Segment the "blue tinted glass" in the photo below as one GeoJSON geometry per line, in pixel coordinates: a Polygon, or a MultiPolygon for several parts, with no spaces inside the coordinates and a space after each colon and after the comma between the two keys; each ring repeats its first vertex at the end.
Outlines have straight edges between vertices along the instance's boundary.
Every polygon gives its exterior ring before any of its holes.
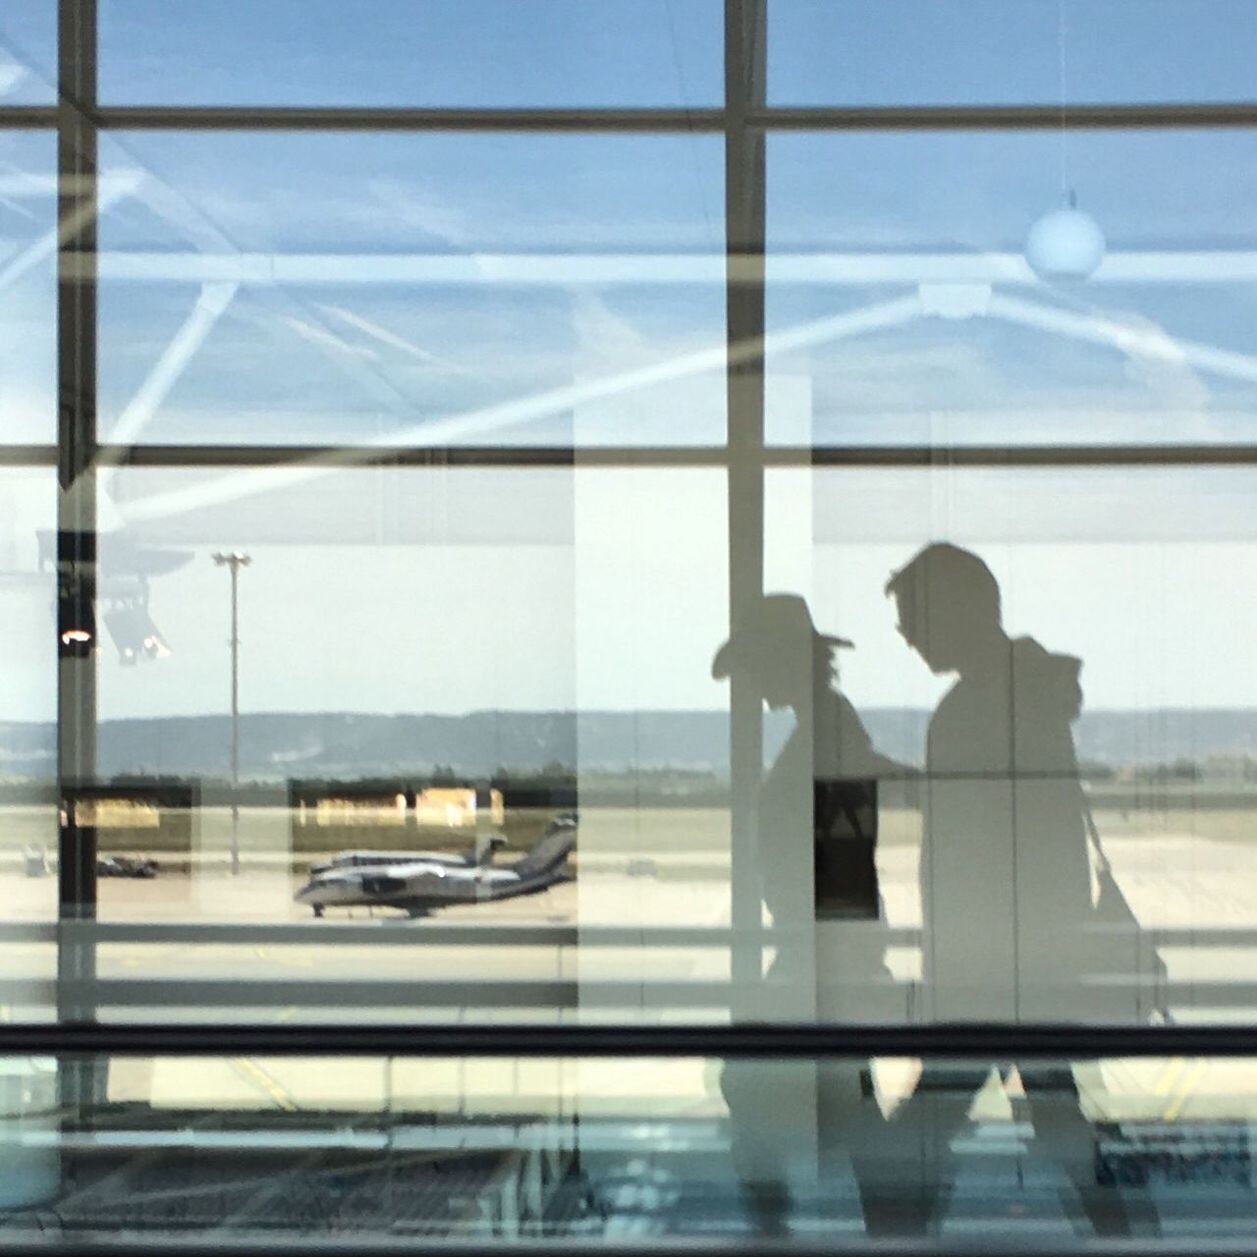
{"type": "Polygon", "coordinates": [[[793,411],[769,392],[768,433],[784,444],[924,444],[1248,442],[1257,434],[1257,350],[1248,316],[1257,275],[1257,234],[1247,213],[1257,146],[1246,132],[1093,131],[1067,138],[1043,133],[784,135],[769,141],[768,384],[807,395],[793,411]],[[1086,235],[1080,272],[1068,273],[1074,228],[1086,235]],[[1073,212],[1062,206],[1062,177],[1078,204],[1073,212]]]}
{"type": "Polygon", "coordinates": [[[56,98],[56,4],[51,0],[0,0],[0,105],[52,104],[56,98]]]}
{"type": "Polygon", "coordinates": [[[115,441],[307,443],[376,440],[423,444],[712,444],[724,439],[722,147],[718,137],[478,135],[129,135],[107,151],[108,177],[134,186],[105,213],[101,228],[101,434],[115,441]]]}
{"type": "Polygon", "coordinates": [[[56,437],[56,219],[55,139],[51,132],[0,132],[0,444],[52,442],[56,437]]]}
{"type": "Polygon", "coordinates": [[[803,105],[954,105],[1054,103],[1063,98],[1076,103],[1251,100],[1253,63],[1257,56],[1257,12],[1248,0],[801,0],[769,0],[769,98],[773,103],[803,105]]]}
{"type": "Polygon", "coordinates": [[[101,96],[115,103],[484,107],[527,106],[715,106],[723,96],[720,0],[566,0],[369,0],[353,5],[336,0],[189,0],[174,7],[165,0],[103,0],[101,7],[101,96]]]}

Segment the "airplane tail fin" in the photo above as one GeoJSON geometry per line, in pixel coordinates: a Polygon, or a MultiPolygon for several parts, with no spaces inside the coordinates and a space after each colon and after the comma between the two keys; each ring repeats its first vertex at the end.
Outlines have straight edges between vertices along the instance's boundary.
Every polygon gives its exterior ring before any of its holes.
{"type": "Polygon", "coordinates": [[[507,845],[507,839],[501,834],[492,833],[477,835],[471,862],[476,866],[481,867],[491,864],[496,850],[507,845]]]}
{"type": "Polygon", "coordinates": [[[513,866],[521,879],[525,880],[551,873],[559,868],[575,847],[578,827],[576,817],[569,813],[556,818],[527,854],[513,866]]]}

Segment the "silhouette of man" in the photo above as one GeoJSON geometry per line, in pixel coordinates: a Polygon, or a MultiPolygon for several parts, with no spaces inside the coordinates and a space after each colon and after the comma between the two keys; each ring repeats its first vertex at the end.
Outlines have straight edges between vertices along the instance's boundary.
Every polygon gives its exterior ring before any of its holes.
{"type": "MultiPolygon", "coordinates": [[[[891,576],[885,590],[897,603],[900,634],[933,672],[958,676],[931,717],[927,739],[920,883],[922,905],[925,1014],[937,1021],[1082,1020],[1091,1012],[1080,1003],[1085,925],[1092,911],[1085,803],[1078,776],[1071,726],[1081,710],[1080,660],[1050,653],[1031,637],[1011,639],[1003,629],[999,587],[980,557],[950,544],[931,544],[891,576]]],[[[1077,1087],[1068,1062],[1052,1068],[1022,1066],[1020,1073],[1038,1142],[1062,1162],[1097,1233],[1128,1234],[1127,1216],[1116,1192],[1095,1185],[1092,1130],[1080,1110],[1077,1087]]],[[[986,1081],[990,1068],[926,1066],[915,1094],[896,1111],[890,1126],[905,1148],[932,1143],[945,1164],[950,1140],[965,1124],[973,1095],[986,1081]]],[[[918,1215],[898,1211],[900,1229],[920,1229],[941,1219],[947,1195],[941,1186],[920,1196],[918,1215]]]]}
{"type": "MultiPolygon", "coordinates": [[[[791,711],[795,727],[760,785],[757,797],[762,895],[773,919],[776,954],[759,993],[756,1020],[803,1020],[818,1015],[818,978],[826,984],[829,1005],[822,1014],[837,1019],[856,1017],[868,991],[859,985],[885,975],[882,947],[876,933],[839,926],[845,938],[828,949],[822,963],[816,959],[814,870],[817,802],[849,785],[857,792],[874,777],[903,774],[903,768],[876,752],[854,706],[836,689],[835,651],[852,643],[817,632],[805,601],[795,594],[764,595],[713,658],[712,673],[718,680],[736,674],[750,681],[770,709],[791,711]]],[[[806,1177],[804,1124],[817,1121],[823,1163],[827,1144],[850,1142],[860,1124],[880,1115],[873,1100],[862,1095],[860,1062],[831,1062],[817,1070],[808,1062],[728,1062],[720,1084],[730,1112],[735,1167],[752,1215],[763,1232],[785,1234],[792,1183],[806,1177]]],[[[862,823],[849,806],[839,821],[858,831],[862,823]]],[[[869,871],[873,868],[871,839],[867,848],[869,871]]],[[[866,874],[863,889],[877,895],[866,874]]]]}

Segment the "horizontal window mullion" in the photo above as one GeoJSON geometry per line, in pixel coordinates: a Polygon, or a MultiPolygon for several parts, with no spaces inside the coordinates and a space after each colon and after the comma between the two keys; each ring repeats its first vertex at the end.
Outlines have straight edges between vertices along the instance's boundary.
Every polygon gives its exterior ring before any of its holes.
{"type": "Polygon", "coordinates": [[[862,467],[914,467],[946,469],[956,467],[1016,469],[1044,467],[1237,466],[1257,464],[1257,445],[1186,445],[1118,444],[1111,445],[1011,446],[854,446],[768,447],[764,456],[769,466],[862,467]]]}
{"type": "Polygon", "coordinates": [[[18,444],[8,445],[0,444],[0,467],[51,466],[56,466],[58,461],[57,447],[52,444],[18,444]]]}
{"type": "Polygon", "coordinates": [[[1013,106],[991,105],[939,106],[767,106],[748,115],[748,124],[768,130],[1059,130],[1063,125],[1068,129],[1187,129],[1233,127],[1257,127],[1257,101],[1212,103],[1145,103],[1063,106],[1056,104],[1013,106]]]}
{"type": "Polygon", "coordinates": [[[334,107],[115,106],[99,108],[93,116],[101,128],[123,130],[314,130],[337,131],[662,131],[721,130],[724,125],[724,111],[717,109],[566,108],[560,109],[477,109],[334,107]]]}
{"type": "Polygon", "coordinates": [[[58,124],[58,110],[56,106],[22,106],[0,106],[0,128],[9,129],[52,129],[58,124]]]}
{"type": "Polygon", "coordinates": [[[107,466],[186,468],[234,468],[249,469],[309,465],[311,470],[385,466],[420,467],[537,467],[606,466],[703,466],[723,464],[724,447],[667,447],[469,446],[454,447],[320,446],[105,445],[100,448],[100,463],[107,466]]]}
{"type": "MultiPolygon", "coordinates": [[[[433,130],[674,131],[721,131],[727,123],[724,109],[629,108],[477,109],[337,107],[129,106],[100,107],[92,115],[99,126],[111,129],[413,131],[433,130]]],[[[815,130],[1052,130],[1063,125],[1060,104],[1006,106],[977,104],[962,106],[768,106],[748,112],[746,124],[764,129],[815,130]]],[[[1212,103],[1069,104],[1063,113],[1066,127],[1076,129],[1257,127],[1257,102],[1240,101],[1212,103]]],[[[0,110],[0,123],[7,125],[54,126],[56,109],[33,106],[0,110]]]]}
{"type": "MultiPolygon", "coordinates": [[[[384,466],[421,467],[695,467],[724,465],[727,455],[725,447],[536,447],[488,446],[436,447],[139,445],[131,446],[101,445],[97,458],[101,466],[250,469],[310,464],[312,470],[384,466]]],[[[768,467],[972,467],[1011,468],[1117,466],[1257,466],[1257,445],[1182,445],[1121,444],[1052,446],[767,446],[762,455],[768,467]]],[[[54,447],[0,447],[0,465],[55,464],[54,447]]]]}

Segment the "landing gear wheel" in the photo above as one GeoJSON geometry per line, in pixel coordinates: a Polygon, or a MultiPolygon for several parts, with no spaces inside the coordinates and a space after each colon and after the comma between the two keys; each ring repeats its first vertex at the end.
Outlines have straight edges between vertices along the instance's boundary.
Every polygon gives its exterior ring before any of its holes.
{"type": "Polygon", "coordinates": [[[324,915],[324,905],[313,905],[312,908],[313,914],[316,919],[321,919],[324,915]]]}

